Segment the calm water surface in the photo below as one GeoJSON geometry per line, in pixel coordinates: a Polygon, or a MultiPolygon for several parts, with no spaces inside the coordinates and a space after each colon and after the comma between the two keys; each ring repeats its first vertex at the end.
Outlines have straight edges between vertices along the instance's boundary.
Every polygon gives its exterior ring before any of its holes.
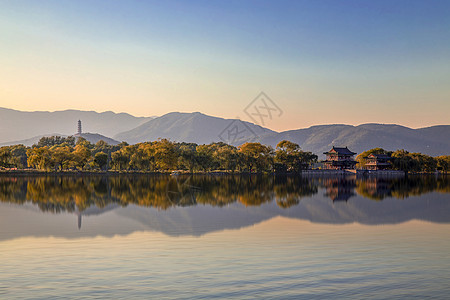
{"type": "Polygon", "coordinates": [[[338,177],[318,178],[242,176],[96,176],[0,177],[0,299],[105,298],[141,299],[146,298],[205,298],[250,299],[254,298],[317,299],[327,298],[420,299],[427,298],[448,299],[450,293],[450,179],[445,177],[373,178],[338,177]]]}

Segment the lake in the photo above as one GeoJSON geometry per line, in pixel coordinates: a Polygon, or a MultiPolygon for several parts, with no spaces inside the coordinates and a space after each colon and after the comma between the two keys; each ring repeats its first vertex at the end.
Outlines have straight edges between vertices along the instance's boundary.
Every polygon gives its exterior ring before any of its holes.
{"type": "Polygon", "coordinates": [[[238,299],[346,299],[449,298],[450,291],[450,176],[412,176],[405,178],[384,178],[347,176],[323,177],[232,175],[224,176],[190,175],[174,176],[152,175],[72,176],[4,176],[0,177],[0,299],[104,298],[207,299],[215,298],[238,299]]]}

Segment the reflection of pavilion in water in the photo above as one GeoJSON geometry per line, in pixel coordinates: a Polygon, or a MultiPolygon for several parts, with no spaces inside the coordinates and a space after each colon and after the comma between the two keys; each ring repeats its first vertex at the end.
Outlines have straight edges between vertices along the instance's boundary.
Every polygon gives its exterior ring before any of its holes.
{"type": "Polygon", "coordinates": [[[333,177],[331,178],[327,178],[323,179],[323,183],[326,189],[325,196],[331,198],[333,202],[338,201],[343,201],[347,202],[349,198],[355,195],[354,190],[356,186],[356,178],[352,177],[351,178],[345,177],[333,177]]]}
{"type": "Polygon", "coordinates": [[[387,180],[383,178],[369,178],[365,180],[358,182],[357,187],[357,192],[363,196],[373,199],[381,200],[392,195],[391,190],[391,181],[387,180]]]}

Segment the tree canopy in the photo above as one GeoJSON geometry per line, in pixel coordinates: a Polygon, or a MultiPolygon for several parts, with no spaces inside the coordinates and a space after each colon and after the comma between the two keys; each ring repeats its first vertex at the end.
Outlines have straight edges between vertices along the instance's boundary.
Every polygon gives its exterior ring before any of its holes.
{"type": "MultiPolygon", "coordinates": [[[[0,168],[30,168],[47,171],[84,170],[142,171],[149,172],[164,172],[176,170],[191,172],[205,172],[214,171],[262,173],[272,172],[279,173],[298,173],[302,170],[311,168],[313,164],[317,162],[318,156],[313,153],[302,150],[298,144],[285,140],[278,143],[275,149],[257,142],[245,143],[238,147],[233,146],[222,142],[199,145],[194,143],[174,142],[167,139],[163,139],[130,145],[124,142],[117,145],[110,145],[102,140],[94,144],[81,137],[54,137],[43,137],[39,142],[31,147],[19,145],[0,147],[0,168]]],[[[434,157],[419,153],[410,153],[406,150],[388,151],[381,148],[375,148],[360,153],[356,158],[359,167],[364,169],[365,157],[371,154],[385,154],[391,156],[391,169],[409,172],[433,172],[437,170],[448,173],[450,165],[449,155],[434,157]]]]}

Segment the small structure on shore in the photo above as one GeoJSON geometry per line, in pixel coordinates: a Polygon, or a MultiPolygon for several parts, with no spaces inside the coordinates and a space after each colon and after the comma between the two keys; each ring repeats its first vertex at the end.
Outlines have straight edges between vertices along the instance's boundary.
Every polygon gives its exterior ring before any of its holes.
{"type": "Polygon", "coordinates": [[[326,161],[324,161],[324,168],[327,169],[336,170],[355,169],[356,163],[353,157],[356,153],[352,152],[346,147],[335,147],[333,146],[331,150],[323,153],[326,155],[326,161]]]}
{"type": "Polygon", "coordinates": [[[389,155],[383,154],[373,154],[373,153],[365,157],[366,162],[364,167],[368,170],[385,170],[390,168],[391,164],[390,162],[391,158],[389,155]]]}

